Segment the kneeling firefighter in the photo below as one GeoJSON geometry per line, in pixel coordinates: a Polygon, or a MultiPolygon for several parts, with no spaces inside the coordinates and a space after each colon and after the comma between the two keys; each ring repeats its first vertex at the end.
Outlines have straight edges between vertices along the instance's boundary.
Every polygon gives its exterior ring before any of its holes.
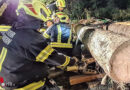
{"type": "MultiPolygon", "coordinates": [[[[47,40],[47,41],[51,46],[51,47],[55,48],[58,52],[63,53],[66,55],[70,56],[73,57],[71,56],[75,56],[79,59],[81,59],[81,44],[80,44],[75,47],[75,42],[72,42],[73,36],[73,34],[71,28],[69,24],[69,19],[68,15],[63,12],[57,12],[53,18],[54,18],[54,24],[49,27],[44,33],[43,35],[47,40]]],[[[48,20],[47,23],[51,21],[49,20],[48,20]]]]}
{"type": "Polygon", "coordinates": [[[76,60],[67,56],[60,54],[57,53],[51,46],[47,44],[46,39],[37,30],[40,28],[43,21],[47,21],[45,16],[49,16],[49,11],[45,6],[44,4],[36,0],[35,1],[28,3],[20,3],[19,7],[18,8],[17,13],[19,13],[18,18],[16,23],[14,23],[11,29],[5,32],[2,32],[3,37],[2,38],[2,43],[0,43],[0,48],[1,52],[0,57],[0,77],[4,78],[3,79],[3,83],[5,84],[0,84],[0,86],[6,90],[59,90],[59,88],[52,84],[48,82],[48,79],[46,78],[48,74],[48,70],[49,66],[55,66],[59,68],[64,68],[68,65],[69,66],[73,65],[77,61],[76,60]]]}

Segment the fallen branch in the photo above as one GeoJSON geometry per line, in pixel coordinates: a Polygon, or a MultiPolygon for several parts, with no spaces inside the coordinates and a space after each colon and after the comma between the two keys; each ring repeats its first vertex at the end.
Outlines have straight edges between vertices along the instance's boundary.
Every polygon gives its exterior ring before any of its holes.
{"type": "Polygon", "coordinates": [[[69,82],[70,80],[70,85],[73,85],[85,82],[87,82],[101,78],[103,78],[104,74],[99,74],[95,75],[79,75],[70,77],[69,82]]]}

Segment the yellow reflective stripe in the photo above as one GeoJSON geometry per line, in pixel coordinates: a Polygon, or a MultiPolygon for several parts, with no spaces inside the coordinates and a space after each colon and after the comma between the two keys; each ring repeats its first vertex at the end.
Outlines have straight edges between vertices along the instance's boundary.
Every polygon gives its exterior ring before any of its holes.
{"type": "MultiPolygon", "coordinates": [[[[19,15],[18,9],[19,10],[22,8],[25,10],[26,14],[33,16],[37,18],[41,18],[39,16],[34,14],[28,7],[23,4],[25,3],[20,2],[20,5],[19,3],[18,7],[16,11],[17,15],[19,15]]],[[[32,4],[30,3],[28,3],[28,4],[32,4]]],[[[26,3],[26,4],[27,4],[27,3],[26,3]]]]}
{"type": "Polygon", "coordinates": [[[9,4],[5,3],[0,7],[0,16],[2,16],[2,15],[7,7],[7,5],[9,4]]]}
{"type": "Polygon", "coordinates": [[[58,42],[60,43],[61,41],[61,37],[62,33],[60,25],[57,25],[58,32],[57,41],[58,42]]]}
{"type": "Polygon", "coordinates": [[[7,52],[7,49],[3,47],[2,50],[0,57],[0,70],[1,72],[3,62],[4,62],[7,52]]]}
{"type": "Polygon", "coordinates": [[[49,17],[51,13],[51,11],[50,11],[51,10],[46,7],[45,5],[41,3],[43,6],[40,7],[43,9],[43,11],[45,11],[45,13],[46,13],[47,17],[44,18],[46,18],[49,17]],[[43,6],[44,6],[44,7],[43,6]]]}
{"type": "Polygon", "coordinates": [[[0,27],[0,31],[8,31],[10,29],[1,29],[0,27]]]}
{"type": "Polygon", "coordinates": [[[49,38],[51,37],[45,32],[44,32],[43,36],[48,39],[49,38]]]}
{"type": "Polygon", "coordinates": [[[43,28],[38,31],[40,32],[45,32],[47,30],[43,28]]]}
{"type": "Polygon", "coordinates": [[[53,47],[64,48],[72,48],[72,44],[64,43],[51,42],[50,44],[52,48],[53,47]]]}
{"type": "Polygon", "coordinates": [[[0,28],[11,28],[11,26],[1,25],[0,24],[0,28]]]}
{"type": "Polygon", "coordinates": [[[68,41],[69,45],[71,42],[71,38],[72,40],[71,33],[71,29],[70,31],[70,35],[68,41]]]}
{"type": "Polygon", "coordinates": [[[41,81],[37,82],[34,82],[22,88],[14,89],[15,90],[36,90],[43,86],[44,86],[45,82],[46,81],[41,81]]]}
{"type": "Polygon", "coordinates": [[[33,6],[36,11],[38,14],[39,18],[40,18],[44,21],[48,20],[47,19],[47,17],[48,17],[52,14],[51,13],[50,9],[49,9],[42,3],[36,0],[33,2],[33,6]],[[43,10],[47,16],[45,17],[46,16],[42,15],[40,10],[43,10]]]}
{"type": "Polygon", "coordinates": [[[70,57],[66,56],[66,61],[64,62],[65,63],[59,66],[56,67],[61,68],[68,66],[66,65],[68,65],[70,61],[70,57]]]}
{"type": "Polygon", "coordinates": [[[52,55],[50,54],[55,50],[49,45],[44,49],[42,50],[36,58],[36,61],[39,62],[43,62],[50,56],[48,55],[52,55]]]}
{"type": "Polygon", "coordinates": [[[7,31],[12,27],[10,26],[6,26],[2,25],[1,27],[0,25],[0,31],[7,31]]]}

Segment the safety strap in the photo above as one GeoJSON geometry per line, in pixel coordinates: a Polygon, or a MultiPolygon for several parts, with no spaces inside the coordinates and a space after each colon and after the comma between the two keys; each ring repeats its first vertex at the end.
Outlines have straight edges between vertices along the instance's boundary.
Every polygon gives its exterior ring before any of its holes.
{"type": "Polygon", "coordinates": [[[39,62],[44,62],[49,56],[50,55],[51,55],[54,50],[49,44],[47,47],[40,52],[36,58],[36,61],[39,62]]]}
{"type": "Polygon", "coordinates": [[[72,48],[73,47],[72,44],[66,43],[62,43],[52,42],[50,43],[51,47],[64,48],[72,48]]]}
{"type": "Polygon", "coordinates": [[[65,63],[59,66],[56,67],[58,68],[64,68],[68,65],[70,61],[70,57],[66,56],[66,61],[64,62],[65,63]]]}
{"type": "Polygon", "coordinates": [[[2,65],[5,59],[7,53],[7,49],[4,47],[3,46],[0,56],[0,73],[2,69],[2,65]]]}
{"type": "Polygon", "coordinates": [[[11,27],[12,26],[0,25],[0,31],[8,31],[11,27]]]}
{"type": "Polygon", "coordinates": [[[37,82],[34,82],[22,88],[14,89],[15,90],[36,90],[43,86],[44,86],[45,82],[46,81],[41,81],[37,82]]]}

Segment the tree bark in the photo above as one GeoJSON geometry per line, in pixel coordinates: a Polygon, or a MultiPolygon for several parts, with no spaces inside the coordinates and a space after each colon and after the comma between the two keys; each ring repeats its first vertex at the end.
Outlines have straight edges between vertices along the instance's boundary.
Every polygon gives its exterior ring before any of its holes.
{"type": "Polygon", "coordinates": [[[117,23],[113,23],[108,26],[108,30],[112,31],[112,32],[126,36],[130,38],[130,22],[119,22],[117,23]]]}
{"type": "Polygon", "coordinates": [[[109,76],[115,81],[121,83],[130,83],[130,42],[129,38],[128,38],[124,36],[113,33],[111,31],[107,31],[99,29],[92,29],[92,27],[90,27],[84,26],[86,27],[82,27],[80,30],[76,30],[78,37],[82,42],[85,46],[87,48],[88,48],[90,52],[95,59],[98,63],[104,70],[107,74],[109,76]]]}

